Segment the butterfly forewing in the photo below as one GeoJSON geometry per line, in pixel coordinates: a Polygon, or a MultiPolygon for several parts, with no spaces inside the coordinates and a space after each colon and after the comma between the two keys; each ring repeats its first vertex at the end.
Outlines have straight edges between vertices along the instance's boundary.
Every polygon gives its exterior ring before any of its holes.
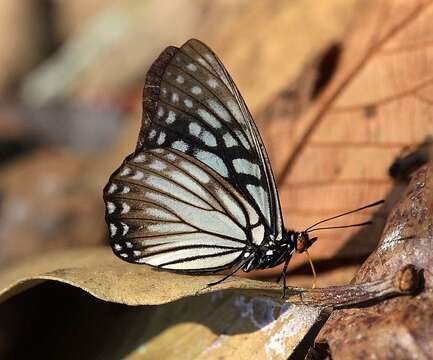
{"type": "Polygon", "coordinates": [[[186,153],[209,166],[233,185],[257,208],[269,230],[270,235],[281,236],[282,230],[281,212],[272,172],[260,137],[249,112],[234,83],[218,58],[207,46],[196,40],[190,40],[179,49],[171,47],[165,50],[151,68],[148,74],[145,87],[144,98],[145,125],[142,130],[140,144],[147,148],[152,147],[170,147],[186,153]]]}
{"type": "Polygon", "coordinates": [[[240,262],[249,244],[261,244],[266,237],[280,239],[283,231],[280,206],[271,168],[261,139],[252,118],[233,81],[218,58],[207,46],[196,40],[190,40],[180,48],[168,47],[154,63],[147,74],[143,102],[143,121],[136,150],[112,176],[104,191],[111,243],[116,254],[128,261],[147,264],[176,271],[212,272],[231,267],[240,262]]]}

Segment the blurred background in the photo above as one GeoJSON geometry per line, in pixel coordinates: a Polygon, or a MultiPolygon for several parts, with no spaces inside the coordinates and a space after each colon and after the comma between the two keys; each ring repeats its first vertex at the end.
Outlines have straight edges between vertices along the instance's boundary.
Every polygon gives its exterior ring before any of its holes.
{"type": "MultiPolygon", "coordinates": [[[[275,98],[291,99],[294,95],[289,89],[301,81],[312,82],[298,75],[319,56],[326,52],[332,57],[339,42],[345,35],[353,17],[367,8],[368,1],[334,0],[319,2],[312,0],[293,1],[235,0],[179,0],[167,1],[145,0],[42,0],[38,1],[0,0],[0,269],[21,260],[31,259],[48,250],[107,244],[102,189],[110,175],[128,153],[134,150],[141,118],[141,92],[146,71],[153,60],[168,45],[180,45],[191,37],[200,39],[212,47],[222,60],[234,79],[262,130],[266,128],[270,101],[274,113],[280,111],[288,121],[303,111],[298,100],[296,108],[277,108],[275,98]]],[[[318,91],[321,79],[315,79],[315,87],[307,88],[306,98],[314,96],[310,92],[318,91]]],[[[272,155],[272,162],[278,162],[277,156],[272,155]]],[[[324,61],[321,67],[331,66],[324,61]]]]}
{"type": "MultiPolygon", "coordinates": [[[[295,332],[307,349],[316,335],[308,329],[307,337],[289,323],[291,315],[273,328],[246,322],[245,314],[256,314],[267,323],[278,314],[266,302],[246,303],[239,308],[236,292],[191,298],[160,306],[124,306],[110,301],[137,304],[137,299],[154,299],[132,280],[126,283],[127,292],[105,280],[131,279],[130,267],[110,254],[101,192],[112,172],[135,147],[141,122],[142,87],[149,66],[167,45],[179,46],[194,36],[213,48],[231,74],[250,109],[264,139],[277,180],[286,227],[301,230],[319,220],[385,198],[386,205],[340,219],[332,226],[374,219],[373,227],[316,232],[320,239],[311,248],[320,287],[350,282],[362,264],[360,280],[370,279],[369,266],[380,276],[408,261],[426,269],[425,274],[431,285],[431,240],[431,201],[409,192],[405,207],[394,206],[404,193],[411,173],[433,157],[433,2],[422,0],[169,0],[0,0],[0,283],[4,296],[0,311],[0,354],[31,352],[35,358],[79,358],[121,358],[117,354],[133,354],[129,359],[178,358],[181,351],[203,351],[203,358],[210,359],[207,349],[213,350],[216,358],[232,358],[236,348],[249,359],[268,349],[264,341],[282,346],[295,332]],[[78,274],[79,288],[54,281],[41,284],[33,276],[43,273],[46,278],[69,279],[67,274],[78,274]],[[92,288],[113,296],[95,298],[92,288]],[[417,234],[427,234],[424,243],[416,241],[417,234]],[[392,209],[390,220],[384,231],[385,221],[392,209]],[[382,246],[376,247],[383,233],[382,246]]],[[[367,353],[388,355],[405,347],[411,356],[418,351],[425,357],[431,327],[430,303],[404,296],[402,308],[379,309],[377,313],[368,308],[356,318],[369,330],[360,331],[354,322],[329,325],[344,342],[341,349],[358,342],[362,359],[367,353]],[[352,336],[340,335],[343,328],[352,336]]],[[[312,276],[304,255],[292,257],[288,285],[311,286],[312,276]]],[[[248,275],[274,281],[281,268],[248,275]]],[[[431,196],[431,181],[411,184],[431,196]]],[[[283,349],[275,358],[288,359],[288,351],[283,349]]]]}

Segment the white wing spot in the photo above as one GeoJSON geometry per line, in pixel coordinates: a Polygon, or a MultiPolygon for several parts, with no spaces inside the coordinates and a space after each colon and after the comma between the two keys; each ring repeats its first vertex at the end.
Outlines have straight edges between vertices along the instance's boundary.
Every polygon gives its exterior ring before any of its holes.
{"type": "Polygon", "coordinates": [[[156,142],[158,145],[162,145],[165,141],[166,136],[165,132],[161,131],[161,133],[160,133],[158,138],[156,142]]]}
{"type": "Polygon", "coordinates": [[[175,112],[171,111],[170,110],[166,119],[166,123],[168,124],[172,124],[176,119],[176,115],[175,112]]]}
{"type": "Polygon", "coordinates": [[[273,255],[273,250],[268,250],[266,253],[266,255],[271,256],[269,255],[273,255]]]}
{"type": "Polygon", "coordinates": [[[110,229],[110,233],[111,237],[114,237],[115,236],[117,232],[117,228],[114,224],[110,223],[109,227],[110,229]]]}
{"type": "Polygon", "coordinates": [[[190,134],[198,138],[206,144],[206,145],[211,147],[215,147],[217,144],[215,136],[211,133],[205,130],[198,124],[194,122],[190,123],[189,128],[190,134]]]}
{"type": "Polygon", "coordinates": [[[198,124],[194,122],[193,122],[189,124],[189,131],[191,135],[198,137],[202,130],[201,126],[198,124]]]}
{"type": "Polygon", "coordinates": [[[217,145],[216,139],[214,135],[211,133],[205,130],[204,130],[200,136],[200,138],[207,146],[212,147],[216,147],[217,145]]]}
{"type": "Polygon", "coordinates": [[[192,108],[193,106],[193,102],[191,101],[192,100],[186,99],[185,98],[184,103],[187,108],[192,108]]]}
{"type": "Polygon", "coordinates": [[[133,244],[132,243],[127,241],[126,243],[125,241],[125,245],[128,247],[126,248],[132,248],[133,246],[133,244]]]}
{"type": "Polygon", "coordinates": [[[215,89],[218,85],[218,82],[214,79],[212,78],[208,80],[207,79],[207,83],[211,88],[215,89]]]}
{"type": "Polygon", "coordinates": [[[116,210],[116,206],[113,204],[115,203],[109,202],[106,203],[107,209],[109,214],[111,214],[116,210]]]}
{"type": "Polygon", "coordinates": [[[122,209],[121,214],[125,214],[129,212],[130,211],[130,207],[127,203],[123,202],[122,203],[122,209]]]}
{"type": "Polygon", "coordinates": [[[164,109],[160,106],[158,109],[157,116],[161,118],[164,114],[164,109]]]}
{"type": "Polygon", "coordinates": [[[199,57],[198,56],[197,60],[200,64],[207,68],[209,68],[209,66],[205,60],[203,58],[199,57]]]}
{"type": "Polygon", "coordinates": [[[113,193],[118,189],[118,186],[116,184],[112,183],[109,188],[108,190],[108,194],[112,194],[113,193]]]}
{"type": "Polygon", "coordinates": [[[121,221],[122,228],[123,226],[123,231],[122,235],[124,236],[128,233],[129,229],[129,226],[126,224],[122,222],[121,221]]]}
{"type": "Polygon", "coordinates": [[[179,96],[178,94],[173,92],[171,98],[172,103],[174,103],[174,104],[178,102],[179,100],[179,96]]]}
{"type": "Polygon", "coordinates": [[[114,246],[114,249],[118,251],[122,250],[122,246],[119,244],[116,243],[112,246],[114,246]]]}
{"type": "Polygon", "coordinates": [[[250,256],[250,253],[249,252],[245,252],[244,255],[245,259],[246,258],[250,256]]]}
{"type": "MultiPolygon", "coordinates": [[[[261,224],[260,224],[256,226],[251,230],[253,241],[253,243],[259,245],[263,242],[264,238],[265,230],[264,226],[261,224]]],[[[268,243],[271,244],[271,242],[268,243]]]]}
{"type": "Polygon", "coordinates": [[[175,161],[177,158],[175,154],[171,153],[166,153],[164,157],[170,161],[175,161]]]}
{"type": "Polygon", "coordinates": [[[148,135],[149,140],[152,140],[156,135],[156,131],[157,130],[153,129],[149,132],[149,137],[148,135]]]}
{"type": "Polygon", "coordinates": [[[192,71],[196,71],[197,70],[197,66],[195,64],[191,63],[189,64],[185,67],[188,67],[186,68],[192,71]]]}
{"type": "Polygon", "coordinates": [[[227,107],[228,107],[230,111],[238,122],[243,122],[245,119],[243,117],[241,112],[239,108],[239,105],[232,100],[230,99],[231,100],[227,101],[227,107]]]}
{"type": "Polygon", "coordinates": [[[145,161],[146,157],[144,154],[140,154],[134,158],[133,161],[137,163],[141,163],[145,161]]]}
{"type": "Polygon", "coordinates": [[[223,160],[218,156],[213,153],[201,150],[197,150],[195,153],[195,157],[207,165],[218,173],[224,177],[228,177],[228,170],[223,160]]]}
{"type": "Polygon", "coordinates": [[[144,177],[144,173],[140,171],[138,171],[130,178],[133,180],[142,180],[144,177]]]}
{"type": "Polygon", "coordinates": [[[235,169],[238,173],[241,173],[249,175],[256,177],[260,180],[261,176],[260,168],[258,165],[251,162],[245,159],[239,158],[238,159],[234,159],[232,162],[235,169]]]}
{"type": "Polygon", "coordinates": [[[250,146],[247,140],[243,134],[240,130],[235,130],[236,135],[237,135],[245,149],[250,150],[250,146]]]}
{"type": "Polygon", "coordinates": [[[125,194],[130,192],[130,188],[128,186],[124,186],[122,190],[122,193],[125,194]]]}
{"type": "Polygon", "coordinates": [[[191,89],[191,92],[196,95],[198,95],[202,93],[202,91],[201,87],[197,86],[193,86],[191,89]]]}
{"type": "Polygon", "coordinates": [[[216,117],[211,114],[207,111],[203,109],[198,109],[197,112],[199,116],[200,116],[202,120],[211,126],[216,129],[221,128],[222,125],[221,122],[216,119],[216,117]]]}
{"type": "Polygon", "coordinates": [[[130,174],[131,173],[131,169],[127,167],[126,167],[121,171],[120,176],[126,176],[130,174]]]}
{"type": "Polygon", "coordinates": [[[174,149],[184,152],[188,151],[189,147],[184,141],[180,140],[173,142],[171,146],[174,149]]]}
{"type": "Polygon", "coordinates": [[[118,255],[124,258],[127,258],[128,256],[129,255],[125,253],[121,253],[118,255]]]}
{"type": "Polygon", "coordinates": [[[148,166],[149,168],[158,171],[166,170],[167,166],[166,164],[159,160],[153,160],[148,166]]]}
{"type": "Polygon", "coordinates": [[[267,195],[266,191],[260,186],[256,186],[248,183],[246,187],[247,189],[251,195],[256,201],[259,206],[262,213],[268,220],[269,218],[269,207],[267,195]]]}
{"type": "Polygon", "coordinates": [[[176,78],[176,82],[178,82],[180,84],[184,83],[184,77],[180,75],[179,74],[176,78]]]}
{"type": "Polygon", "coordinates": [[[237,146],[239,145],[237,141],[235,140],[231,134],[227,132],[223,135],[223,139],[226,147],[228,148],[230,147],[237,146]]]}
{"type": "Polygon", "coordinates": [[[138,250],[134,250],[133,253],[135,256],[140,256],[142,252],[138,250]]]}
{"type": "Polygon", "coordinates": [[[231,120],[231,116],[229,113],[220,103],[213,99],[211,99],[207,101],[211,109],[222,119],[227,122],[230,122],[231,120]]]}

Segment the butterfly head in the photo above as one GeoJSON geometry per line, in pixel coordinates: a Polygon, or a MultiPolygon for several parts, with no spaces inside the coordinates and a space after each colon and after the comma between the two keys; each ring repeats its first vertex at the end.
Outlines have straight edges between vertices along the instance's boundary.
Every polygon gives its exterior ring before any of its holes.
{"type": "Polygon", "coordinates": [[[303,232],[298,232],[296,233],[295,244],[295,248],[296,252],[301,253],[309,249],[308,248],[319,238],[317,237],[310,238],[307,231],[301,231],[303,232]]]}

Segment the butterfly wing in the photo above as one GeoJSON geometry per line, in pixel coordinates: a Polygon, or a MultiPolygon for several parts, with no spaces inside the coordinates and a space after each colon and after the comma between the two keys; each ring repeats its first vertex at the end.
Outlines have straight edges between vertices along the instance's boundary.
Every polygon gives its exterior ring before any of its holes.
{"type": "Polygon", "coordinates": [[[173,271],[198,273],[219,271],[239,262],[241,255],[248,243],[247,235],[251,229],[257,228],[258,216],[254,209],[243,198],[239,192],[212,170],[189,156],[177,150],[157,148],[131,154],[123,163],[119,169],[114,172],[104,190],[104,197],[106,204],[106,217],[110,233],[110,242],[115,254],[129,262],[142,263],[173,271]]]}
{"type": "Polygon", "coordinates": [[[198,273],[216,272],[236,265],[248,257],[247,253],[253,244],[259,245],[267,238],[281,238],[283,229],[280,206],[272,172],[263,144],[253,120],[233,81],[218,58],[208,47],[196,40],[190,40],[180,48],[169,47],[161,54],[148,71],[144,88],[143,121],[136,149],[113,175],[104,190],[104,197],[106,204],[106,220],[109,226],[111,244],[115,253],[126,261],[146,264],[174,271],[198,273]]]}
{"type": "Polygon", "coordinates": [[[192,39],[185,43],[181,48],[169,47],[157,59],[148,72],[144,92],[144,104],[143,123],[137,148],[169,147],[185,153],[205,164],[221,176],[240,192],[255,209],[260,216],[265,236],[261,239],[252,239],[258,244],[268,236],[282,239],[283,225],[278,195],[269,161],[261,138],[249,112],[232,79],[217,56],[205,45],[198,40],[192,39]]]}

